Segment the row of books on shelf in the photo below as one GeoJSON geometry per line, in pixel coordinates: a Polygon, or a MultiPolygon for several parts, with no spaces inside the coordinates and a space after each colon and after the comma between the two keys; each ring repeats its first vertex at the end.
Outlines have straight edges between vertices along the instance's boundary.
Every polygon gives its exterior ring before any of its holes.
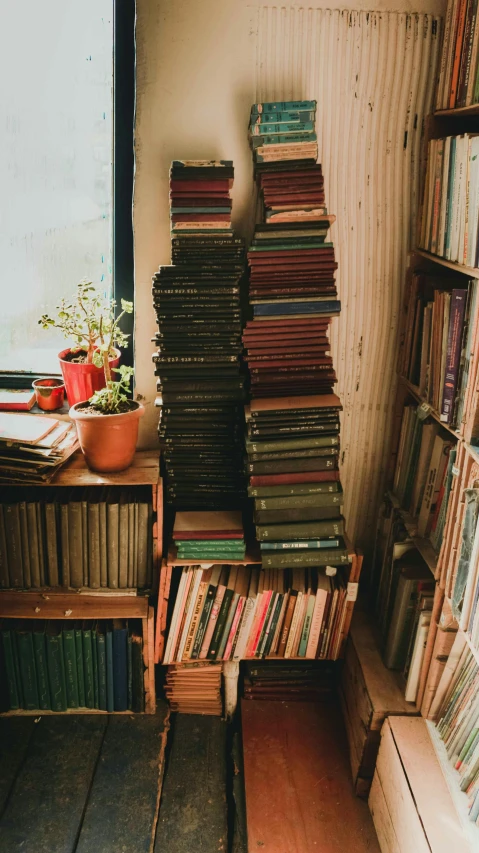
{"type": "Polygon", "coordinates": [[[2,685],[1,700],[3,710],[62,711],[69,709],[97,709],[110,712],[130,710],[136,712],[144,711],[143,660],[143,644],[140,620],[105,620],[63,621],[24,620],[4,619],[1,623],[1,663],[4,676],[0,680],[2,685]]]}
{"type": "Polygon", "coordinates": [[[354,600],[346,575],[332,567],[323,569],[266,570],[253,566],[223,566],[206,569],[196,566],[185,566],[181,573],[168,635],[163,663],[197,660],[240,660],[244,658],[275,656],[280,658],[301,657],[306,658],[337,659],[340,653],[349,602],[354,600]]]}
{"type": "Polygon", "coordinates": [[[468,384],[471,374],[471,355],[474,346],[475,318],[477,307],[477,280],[460,281],[457,276],[434,276],[414,271],[411,278],[405,301],[407,308],[402,348],[398,366],[399,373],[416,387],[420,395],[439,413],[441,421],[452,427],[459,427],[466,412],[469,397],[468,384]]]}
{"type": "Polygon", "coordinates": [[[423,419],[421,408],[415,404],[405,405],[403,412],[399,444],[393,488],[402,508],[408,511],[417,521],[417,534],[430,539],[434,547],[437,551],[442,543],[448,501],[452,480],[456,450],[454,440],[441,434],[440,425],[429,418],[423,419]]]}
{"type": "Polygon", "coordinates": [[[479,135],[464,134],[459,136],[450,136],[439,139],[434,139],[429,142],[427,168],[422,210],[421,226],[418,242],[420,247],[447,260],[472,267],[477,267],[479,260],[478,228],[479,224],[479,135]]]}
{"type": "Polygon", "coordinates": [[[479,26],[477,16],[477,0],[448,0],[445,21],[445,25],[436,102],[436,110],[466,107],[479,102],[479,26]]]}
{"type": "Polygon", "coordinates": [[[15,487],[2,490],[2,501],[0,505],[0,587],[21,589],[49,587],[98,588],[120,589],[149,587],[152,581],[152,515],[151,490],[147,487],[126,488],[122,487],[47,487],[43,488],[15,487]]]}
{"type": "Polygon", "coordinates": [[[327,661],[299,661],[276,660],[263,663],[246,661],[244,665],[243,694],[245,699],[254,700],[285,701],[323,701],[327,699],[331,699],[334,693],[335,675],[334,663],[327,661]]]}

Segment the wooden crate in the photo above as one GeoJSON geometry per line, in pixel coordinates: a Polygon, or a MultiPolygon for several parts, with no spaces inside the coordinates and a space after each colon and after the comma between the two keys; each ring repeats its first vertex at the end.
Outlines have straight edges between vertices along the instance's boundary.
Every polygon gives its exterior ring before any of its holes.
{"type": "Polygon", "coordinates": [[[381,729],[385,719],[390,715],[417,715],[416,705],[406,701],[399,683],[397,673],[387,669],[382,662],[367,614],[356,610],[352,622],[339,687],[340,698],[349,745],[351,767],[356,794],[361,797],[367,797],[373,777],[380,740],[381,729]]]}
{"type": "Polygon", "coordinates": [[[425,721],[422,717],[388,717],[384,724],[376,767],[369,797],[369,804],[382,853],[460,853],[473,853],[449,791],[425,721]]]}

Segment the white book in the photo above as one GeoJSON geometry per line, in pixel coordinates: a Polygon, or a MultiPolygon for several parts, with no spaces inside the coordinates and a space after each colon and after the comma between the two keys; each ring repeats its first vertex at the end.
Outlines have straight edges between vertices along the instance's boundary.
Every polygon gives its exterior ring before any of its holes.
{"type": "Polygon", "coordinates": [[[203,568],[197,568],[194,572],[194,577],[191,582],[192,586],[189,596],[189,600],[187,612],[182,631],[176,659],[180,662],[182,659],[185,645],[191,621],[196,603],[199,586],[203,572],[203,568]]]}
{"type": "Polygon", "coordinates": [[[324,613],[327,600],[327,595],[330,588],[330,584],[326,576],[318,572],[318,588],[316,594],[315,601],[311,623],[311,627],[307,645],[305,658],[314,659],[318,650],[319,638],[324,617],[324,613]]]}
{"type": "Polygon", "coordinates": [[[173,640],[176,635],[179,616],[179,612],[182,606],[183,595],[188,574],[188,567],[184,567],[181,576],[172,617],[165,651],[163,661],[165,664],[171,662],[172,648],[173,640]]]}
{"type": "Polygon", "coordinates": [[[297,594],[297,598],[294,611],[287,642],[284,657],[287,658],[291,657],[292,650],[300,616],[302,611],[303,598],[304,594],[300,589],[297,594]]]}
{"type": "Polygon", "coordinates": [[[479,217],[479,135],[474,135],[471,140],[470,163],[469,208],[468,235],[468,240],[467,265],[474,266],[476,257],[478,230],[477,225],[479,217]]]}
{"type": "Polygon", "coordinates": [[[422,664],[424,657],[431,618],[431,611],[425,611],[420,614],[412,656],[406,685],[405,698],[407,702],[415,702],[416,700],[422,664]]]}
{"type": "Polygon", "coordinates": [[[426,225],[423,240],[423,245],[426,250],[431,251],[431,245],[432,221],[433,219],[436,170],[436,161],[438,144],[439,140],[431,140],[429,146],[428,171],[428,190],[427,205],[425,213],[426,215],[426,225]]]}

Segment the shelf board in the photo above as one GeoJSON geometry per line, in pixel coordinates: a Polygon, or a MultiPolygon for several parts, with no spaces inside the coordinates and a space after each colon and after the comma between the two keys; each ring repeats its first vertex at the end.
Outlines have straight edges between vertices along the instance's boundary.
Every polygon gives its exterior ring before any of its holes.
{"type": "MultiPolygon", "coordinates": [[[[285,658],[284,656],[270,655],[265,657],[251,657],[241,658],[241,661],[248,662],[280,661],[282,662],[297,661],[302,661],[310,664],[314,662],[333,661],[340,660],[340,658],[309,658],[297,656],[285,658]]],[[[216,660],[210,660],[202,659],[198,661],[187,660],[183,661],[172,661],[168,663],[161,662],[161,666],[188,666],[195,662],[207,664],[221,664],[230,662],[231,659],[225,660],[221,658],[216,660]]],[[[239,663],[240,661],[235,661],[239,663]]]]}
{"type": "Polygon", "coordinates": [[[128,486],[141,485],[153,485],[159,482],[159,459],[160,455],[159,451],[140,451],[136,452],[131,466],[123,471],[115,473],[101,474],[90,470],[86,464],[83,454],[79,451],[75,452],[67,463],[61,467],[52,480],[46,486],[83,486],[124,485],[128,486]]]}
{"type": "Polygon", "coordinates": [[[433,575],[435,576],[438,556],[431,543],[427,538],[418,535],[417,530],[417,520],[412,517],[408,512],[401,507],[398,498],[392,492],[388,492],[388,496],[395,510],[399,512],[408,533],[411,539],[425,561],[433,575]]]}
{"type": "Polygon", "coordinates": [[[461,274],[477,279],[479,279],[479,268],[470,267],[454,262],[452,262],[444,258],[419,248],[413,249],[413,254],[416,254],[434,263],[438,264],[461,274]]]}
{"type": "Polygon", "coordinates": [[[139,596],[105,595],[98,596],[73,593],[61,593],[50,591],[41,592],[2,590],[0,594],[0,618],[64,619],[147,618],[149,603],[147,597],[139,596]]]}
{"type": "MultiPolygon", "coordinates": [[[[399,375],[399,380],[407,389],[412,396],[414,396],[418,403],[425,403],[430,406],[428,402],[420,393],[419,389],[410,382],[406,377],[399,375]]],[[[431,407],[428,416],[436,420],[443,429],[450,433],[456,440],[461,438],[459,432],[442,421],[441,421],[439,413],[431,407]]]]}
{"type": "Polygon", "coordinates": [[[463,107],[459,107],[448,109],[444,109],[438,110],[434,112],[434,116],[438,118],[447,117],[454,117],[461,118],[471,116],[479,116],[479,104],[473,104],[463,107]]]}
{"type": "Polygon", "coordinates": [[[467,806],[468,798],[466,794],[460,790],[460,779],[459,774],[449,762],[445,746],[433,722],[426,720],[426,724],[439,763],[460,821],[471,846],[471,852],[479,850],[479,827],[469,819],[467,806]]]}

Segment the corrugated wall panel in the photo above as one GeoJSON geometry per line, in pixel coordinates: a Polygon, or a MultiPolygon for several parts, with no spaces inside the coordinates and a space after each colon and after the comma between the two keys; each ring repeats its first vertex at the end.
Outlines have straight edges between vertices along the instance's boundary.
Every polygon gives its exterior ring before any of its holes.
{"type": "Polygon", "coordinates": [[[323,166],[328,210],[338,216],[332,232],[339,265],[337,278],[342,307],[341,317],[333,322],[333,356],[339,379],[338,390],[343,402],[341,437],[342,480],[345,491],[345,513],[350,537],[367,551],[371,546],[389,451],[392,406],[396,387],[395,368],[398,337],[398,322],[409,246],[415,229],[421,162],[421,130],[424,118],[430,110],[438,57],[440,19],[424,14],[336,11],[292,7],[263,6],[258,9],[256,101],[314,98],[318,101],[317,125],[320,160],[323,166]]]}

